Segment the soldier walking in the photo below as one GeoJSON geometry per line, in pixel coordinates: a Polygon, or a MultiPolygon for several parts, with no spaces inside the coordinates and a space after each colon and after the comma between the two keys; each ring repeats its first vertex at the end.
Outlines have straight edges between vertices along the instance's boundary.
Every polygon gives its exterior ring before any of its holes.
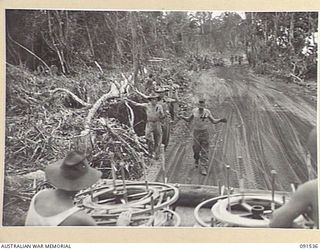
{"type": "Polygon", "coordinates": [[[149,154],[155,158],[156,160],[159,159],[160,153],[160,148],[162,141],[162,135],[161,120],[165,118],[165,115],[162,107],[158,102],[159,95],[151,95],[147,97],[149,101],[148,103],[138,103],[129,99],[125,99],[128,101],[132,104],[138,107],[142,107],[146,111],[147,119],[145,130],[145,136],[147,141],[149,154]]]}
{"type": "MultiPolygon", "coordinates": [[[[159,98],[158,105],[159,103],[162,107],[165,117],[161,122],[162,126],[162,144],[164,144],[165,149],[166,149],[169,143],[171,128],[171,123],[173,122],[174,116],[174,105],[177,101],[177,98],[171,98],[168,96],[170,89],[168,88],[160,88],[156,90],[156,93],[159,93],[160,97],[159,98]]],[[[168,86],[172,88],[170,85],[168,86]]]]}
{"type": "Polygon", "coordinates": [[[233,65],[234,61],[234,56],[232,54],[230,58],[231,65],[233,65]]]}
{"type": "Polygon", "coordinates": [[[200,162],[200,170],[202,175],[207,175],[207,171],[209,159],[208,157],[209,147],[209,122],[216,124],[220,122],[227,122],[226,118],[218,119],[214,118],[209,110],[205,108],[205,100],[200,98],[199,102],[198,107],[193,109],[191,115],[187,117],[179,115],[178,117],[188,122],[193,122],[193,148],[195,163],[195,167],[198,168],[200,162]]]}

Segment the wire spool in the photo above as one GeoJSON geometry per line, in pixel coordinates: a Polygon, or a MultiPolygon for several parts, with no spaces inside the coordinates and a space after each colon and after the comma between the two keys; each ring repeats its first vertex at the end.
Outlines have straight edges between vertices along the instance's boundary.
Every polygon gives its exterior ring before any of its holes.
{"type": "MultiPolygon", "coordinates": [[[[259,193],[260,194],[240,194],[230,195],[228,200],[228,196],[221,196],[209,199],[201,203],[195,208],[194,213],[195,218],[198,224],[203,227],[238,227],[261,228],[265,228],[269,227],[269,221],[273,211],[272,209],[271,209],[274,203],[275,210],[283,205],[283,195],[275,194],[273,204],[270,193],[263,194],[259,193]],[[200,211],[206,207],[211,207],[211,212],[210,216],[206,215],[206,218],[200,211]]],[[[303,227],[304,223],[304,216],[300,216],[294,221],[295,227],[303,227]]]]}
{"type": "MultiPolygon", "coordinates": [[[[146,186],[144,182],[140,182],[136,183],[127,183],[125,190],[120,182],[115,185],[104,185],[81,193],[76,196],[76,201],[77,205],[86,209],[89,213],[98,223],[103,221],[102,225],[113,225],[118,217],[121,213],[130,210],[132,211],[132,218],[137,221],[140,221],[139,225],[143,224],[145,219],[149,219],[155,212],[168,207],[177,201],[179,193],[178,189],[172,185],[159,183],[150,183],[146,186]]],[[[173,212],[165,212],[172,214],[180,224],[180,219],[177,219],[177,215],[173,212]]]]}
{"type": "MultiPolygon", "coordinates": [[[[267,194],[239,194],[230,196],[229,205],[227,199],[220,199],[212,206],[211,210],[214,220],[226,226],[231,227],[244,227],[261,228],[265,228],[269,227],[270,219],[273,211],[272,206],[275,206],[275,210],[283,205],[283,195],[274,194],[274,201],[269,193],[267,194]]],[[[295,224],[299,225],[303,225],[303,217],[299,216],[294,222],[295,224]]]]}

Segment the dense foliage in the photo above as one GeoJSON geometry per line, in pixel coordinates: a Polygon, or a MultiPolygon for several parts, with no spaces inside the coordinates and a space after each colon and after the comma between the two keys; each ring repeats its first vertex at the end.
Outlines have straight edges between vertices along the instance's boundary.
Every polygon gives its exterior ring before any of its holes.
{"type": "Polygon", "coordinates": [[[306,78],[316,78],[317,64],[317,33],[318,13],[304,12],[261,13],[256,13],[246,13],[247,32],[246,37],[246,51],[249,62],[253,67],[258,68],[260,72],[272,71],[277,71],[281,75],[289,77],[295,80],[301,81],[306,78]]]}
{"type": "Polygon", "coordinates": [[[218,14],[213,12],[136,12],[114,11],[107,12],[92,11],[46,10],[7,10],[6,14],[7,54],[7,62],[15,65],[24,64],[33,71],[40,65],[49,72],[52,65],[64,74],[81,72],[84,68],[96,67],[100,66],[105,69],[133,67],[136,78],[140,68],[151,57],[183,56],[190,53],[203,55],[217,53],[227,55],[245,52],[251,66],[261,73],[280,71],[279,74],[291,77],[295,80],[302,80],[307,77],[314,77],[316,70],[317,43],[316,38],[318,16],[317,12],[283,12],[277,13],[257,12],[247,12],[242,17],[237,13],[227,12],[218,14]]]}

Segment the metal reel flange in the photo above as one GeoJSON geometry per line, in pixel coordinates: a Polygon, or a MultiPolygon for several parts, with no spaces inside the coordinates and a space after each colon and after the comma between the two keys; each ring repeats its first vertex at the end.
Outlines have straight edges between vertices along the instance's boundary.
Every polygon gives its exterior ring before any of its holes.
{"type": "Polygon", "coordinates": [[[194,216],[198,224],[203,227],[208,227],[212,226],[211,217],[207,218],[203,218],[207,216],[205,216],[201,215],[201,210],[206,207],[209,208],[211,208],[218,200],[226,198],[228,196],[218,196],[220,197],[215,197],[204,201],[197,205],[197,206],[194,211],[194,216]]]}
{"type": "Polygon", "coordinates": [[[127,183],[125,187],[119,183],[114,186],[110,185],[102,186],[80,194],[76,197],[78,206],[81,206],[89,210],[92,217],[97,218],[115,218],[122,212],[131,210],[133,216],[138,215],[146,214],[147,212],[154,211],[167,207],[174,203],[178,198],[179,192],[177,188],[169,184],[157,183],[148,183],[148,185],[142,182],[136,183],[127,183]]]}
{"type": "MultiPolygon", "coordinates": [[[[216,223],[220,223],[225,226],[234,227],[243,227],[264,228],[269,227],[270,218],[273,212],[272,205],[276,209],[283,205],[283,196],[275,194],[273,203],[270,194],[236,194],[238,195],[233,195],[228,198],[220,199],[213,205],[211,209],[213,217],[216,223]]],[[[303,218],[301,215],[295,221],[296,224],[302,224],[303,218]]]]}

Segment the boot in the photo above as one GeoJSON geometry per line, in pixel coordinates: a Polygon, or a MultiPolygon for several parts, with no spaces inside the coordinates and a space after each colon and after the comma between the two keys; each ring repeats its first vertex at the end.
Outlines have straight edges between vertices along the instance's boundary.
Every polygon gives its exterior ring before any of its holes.
{"type": "Polygon", "coordinates": [[[195,162],[195,168],[198,168],[199,166],[199,159],[196,159],[195,162]]]}
{"type": "Polygon", "coordinates": [[[159,153],[155,153],[154,155],[154,159],[157,160],[161,159],[160,158],[159,153]]]}
{"type": "Polygon", "coordinates": [[[208,174],[207,169],[207,167],[203,166],[201,166],[201,170],[200,173],[205,176],[208,174]]]}

